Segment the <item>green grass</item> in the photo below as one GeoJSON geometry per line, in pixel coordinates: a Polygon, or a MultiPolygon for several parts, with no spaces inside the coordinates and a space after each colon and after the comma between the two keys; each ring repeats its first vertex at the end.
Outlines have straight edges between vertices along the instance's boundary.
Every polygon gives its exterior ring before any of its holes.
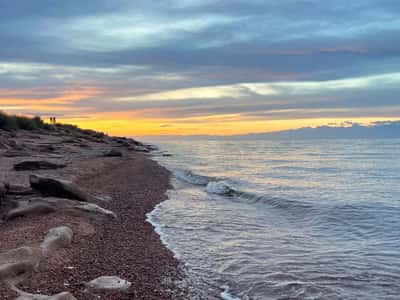
{"type": "Polygon", "coordinates": [[[96,131],[87,129],[82,129],[74,125],[68,124],[62,124],[58,123],[53,125],[46,123],[38,116],[31,118],[31,117],[16,115],[10,115],[0,111],[0,130],[12,131],[23,130],[29,130],[29,131],[41,129],[46,130],[56,131],[61,130],[70,133],[77,133],[91,136],[95,138],[101,138],[105,136],[105,134],[101,132],[96,131]]]}
{"type": "Polygon", "coordinates": [[[3,112],[0,112],[0,129],[7,130],[7,131],[22,130],[29,130],[46,129],[50,130],[52,127],[51,125],[47,124],[39,117],[34,117],[32,118],[24,116],[9,115],[3,112]]]}

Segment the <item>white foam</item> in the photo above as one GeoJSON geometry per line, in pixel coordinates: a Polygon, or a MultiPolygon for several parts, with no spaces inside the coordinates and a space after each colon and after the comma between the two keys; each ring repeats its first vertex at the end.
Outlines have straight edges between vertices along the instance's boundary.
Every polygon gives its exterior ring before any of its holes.
{"type": "Polygon", "coordinates": [[[206,190],[208,193],[221,195],[225,195],[229,194],[233,192],[233,189],[228,186],[225,182],[220,181],[216,182],[215,181],[213,182],[209,182],[206,187],[206,190]]]}
{"type": "Polygon", "coordinates": [[[226,300],[242,300],[239,298],[234,296],[229,293],[229,288],[225,286],[224,288],[223,286],[224,290],[224,291],[220,293],[220,295],[221,299],[226,300]]]}
{"type": "Polygon", "coordinates": [[[179,260],[180,258],[179,254],[175,251],[173,250],[171,246],[166,239],[166,234],[163,233],[162,228],[163,226],[155,221],[155,216],[160,209],[162,205],[162,203],[158,203],[152,211],[146,214],[146,221],[150,223],[154,228],[154,231],[158,234],[163,245],[167,247],[173,254],[175,258],[179,260]]]}

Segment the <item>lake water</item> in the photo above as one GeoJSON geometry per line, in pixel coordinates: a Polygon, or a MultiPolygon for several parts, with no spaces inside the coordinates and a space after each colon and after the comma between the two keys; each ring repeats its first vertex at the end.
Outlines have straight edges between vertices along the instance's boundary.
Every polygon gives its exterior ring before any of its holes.
{"type": "Polygon", "coordinates": [[[168,151],[172,156],[154,156],[157,160],[174,174],[173,182],[174,190],[169,191],[169,199],[158,206],[149,216],[150,221],[155,225],[163,240],[184,264],[198,291],[207,299],[400,299],[400,140],[394,139],[370,140],[319,140],[297,141],[233,140],[163,140],[153,141],[163,151],[168,151]]]}

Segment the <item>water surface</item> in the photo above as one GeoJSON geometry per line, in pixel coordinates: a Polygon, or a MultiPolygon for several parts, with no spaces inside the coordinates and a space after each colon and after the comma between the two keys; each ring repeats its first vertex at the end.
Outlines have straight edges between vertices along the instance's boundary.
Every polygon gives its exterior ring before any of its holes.
{"type": "Polygon", "coordinates": [[[169,199],[161,204],[151,215],[151,220],[158,225],[163,239],[186,265],[199,290],[209,294],[209,298],[215,297],[249,299],[400,299],[400,139],[364,140],[272,141],[188,140],[158,141],[159,146],[173,155],[169,157],[161,156],[155,157],[175,174],[173,181],[175,189],[169,192],[169,199]]]}

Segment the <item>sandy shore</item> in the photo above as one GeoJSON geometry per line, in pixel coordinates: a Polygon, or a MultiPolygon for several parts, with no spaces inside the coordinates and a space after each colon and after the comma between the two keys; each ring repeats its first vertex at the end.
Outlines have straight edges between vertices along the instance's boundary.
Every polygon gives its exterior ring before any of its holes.
{"type": "MultiPolygon", "coordinates": [[[[29,189],[29,176],[33,174],[71,181],[88,194],[94,196],[92,202],[115,213],[118,218],[113,218],[107,215],[77,210],[58,210],[50,213],[30,214],[7,220],[7,212],[14,207],[15,203],[33,196],[29,195],[6,195],[1,203],[0,210],[3,222],[0,226],[0,254],[19,247],[28,246],[36,249],[49,229],[59,226],[68,226],[74,233],[72,243],[40,261],[39,266],[18,284],[18,288],[31,294],[53,295],[67,290],[78,299],[99,299],[91,292],[85,291],[84,283],[101,276],[117,276],[132,283],[127,291],[120,292],[116,291],[96,292],[103,299],[187,299],[187,291],[177,261],[169,250],[162,245],[158,236],[146,219],[145,214],[149,212],[159,203],[165,199],[165,193],[169,186],[169,172],[145,156],[141,151],[147,151],[146,147],[130,140],[115,139],[82,132],[60,130],[53,132],[27,132],[21,131],[13,135],[0,131],[2,145],[0,169],[0,181],[23,188],[29,189]],[[44,161],[67,166],[53,170],[38,170],[16,171],[12,169],[14,165],[23,161],[44,161]],[[111,157],[105,156],[113,148],[116,152],[111,157]]],[[[5,279],[0,285],[0,299],[16,299],[17,293],[11,290],[5,279]]]]}

